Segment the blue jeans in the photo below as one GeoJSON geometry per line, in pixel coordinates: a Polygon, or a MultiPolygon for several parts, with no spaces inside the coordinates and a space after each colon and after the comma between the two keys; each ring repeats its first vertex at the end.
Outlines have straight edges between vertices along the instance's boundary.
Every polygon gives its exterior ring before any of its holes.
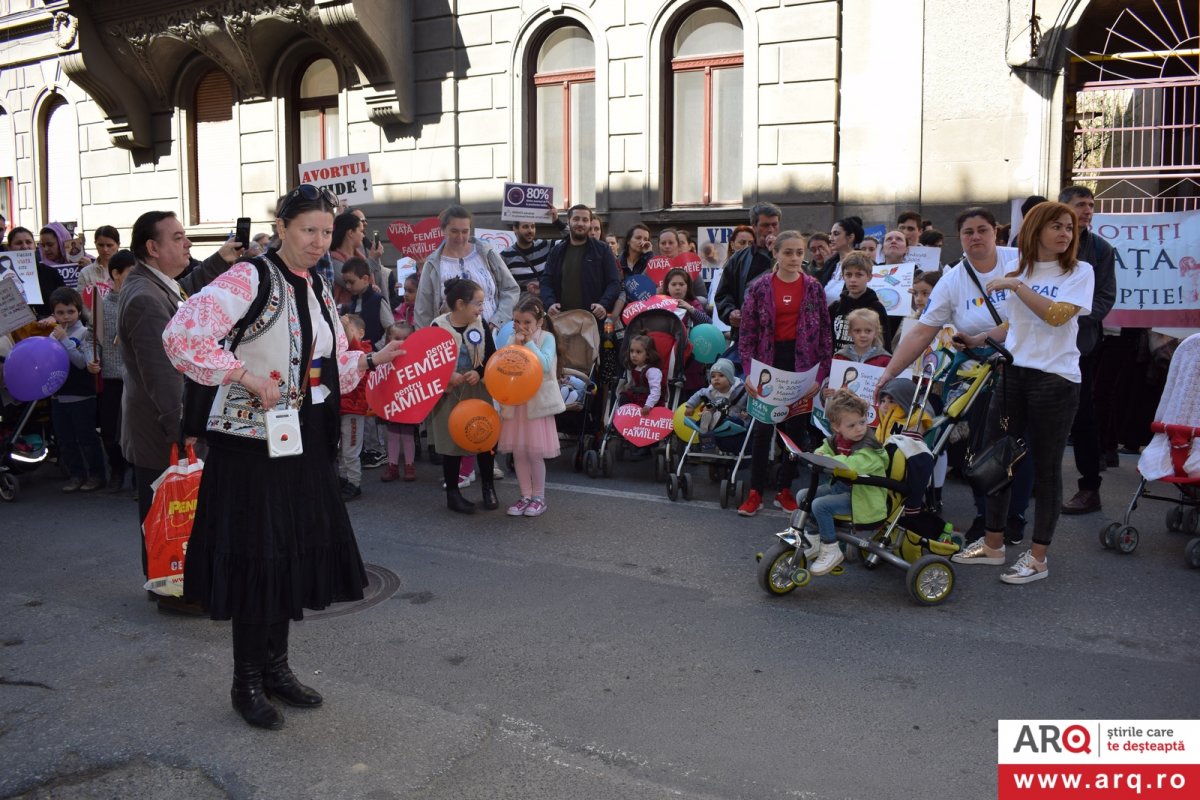
{"type": "MultiPolygon", "coordinates": [[[[823,543],[836,543],[835,515],[848,515],[852,512],[851,494],[852,486],[840,481],[833,484],[825,484],[819,487],[812,502],[812,518],[816,521],[820,538],[823,543]]],[[[798,504],[803,502],[809,490],[805,489],[801,491],[797,498],[798,504]]]]}
{"type": "Polygon", "coordinates": [[[71,476],[81,479],[96,478],[103,480],[105,476],[105,460],[101,440],[97,431],[97,401],[95,397],[89,397],[83,400],[68,402],[53,399],[51,406],[53,427],[58,445],[61,462],[71,476]]]}

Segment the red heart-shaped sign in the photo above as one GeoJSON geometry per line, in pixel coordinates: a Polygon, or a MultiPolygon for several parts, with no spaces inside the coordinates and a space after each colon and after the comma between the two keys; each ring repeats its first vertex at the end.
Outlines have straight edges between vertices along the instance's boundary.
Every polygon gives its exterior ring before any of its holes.
{"type": "Polygon", "coordinates": [[[657,256],[649,260],[643,274],[644,274],[653,281],[656,287],[661,287],[663,280],[672,267],[672,260],[662,256],[657,256]]]}
{"type": "Polygon", "coordinates": [[[437,217],[431,217],[420,221],[414,225],[402,220],[396,220],[388,225],[387,234],[389,241],[403,254],[419,260],[433,252],[442,241],[444,237],[437,217]]]}
{"type": "Polygon", "coordinates": [[[447,331],[437,327],[419,329],[404,341],[405,354],[389,364],[379,364],[376,369],[365,376],[367,403],[375,414],[391,422],[417,424],[423,421],[446,390],[457,362],[457,346],[452,335],[447,331]]]}
{"type": "Polygon", "coordinates": [[[632,302],[625,306],[621,316],[623,324],[628,325],[637,316],[650,310],[673,310],[678,308],[678,300],[664,295],[656,295],[645,300],[632,302]]]}
{"type": "Polygon", "coordinates": [[[631,403],[622,406],[614,413],[614,425],[622,436],[630,443],[638,447],[644,447],[662,440],[673,432],[673,411],[662,406],[653,408],[648,415],[642,416],[642,407],[631,403]]]}

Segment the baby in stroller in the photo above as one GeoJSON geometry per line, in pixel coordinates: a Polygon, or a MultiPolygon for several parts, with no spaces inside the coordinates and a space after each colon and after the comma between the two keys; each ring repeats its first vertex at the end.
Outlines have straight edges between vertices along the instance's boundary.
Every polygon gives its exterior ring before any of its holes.
{"type": "Polygon", "coordinates": [[[737,378],[732,362],[721,357],[711,367],[709,385],[695,392],[685,404],[684,424],[700,433],[700,447],[703,452],[715,452],[718,439],[744,434],[747,417],[747,394],[743,382],[737,378]],[[699,421],[693,419],[694,411],[703,405],[699,421]]]}
{"type": "MultiPolygon", "coordinates": [[[[818,488],[811,503],[812,517],[818,528],[819,540],[807,535],[808,545],[805,550],[809,572],[815,576],[827,574],[843,561],[844,556],[837,540],[834,516],[850,515],[853,522],[878,523],[887,517],[887,491],[884,487],[834,480],[818,488]]],[[[888,470],[888,456],[867,425],[869,408],[866,402],[847,390],[838,390],[826,404],[825,415],[835,435],[823,443],[815,452],[843,462],[861,476],[886,477],[888,470]]],[[[806,488],[797,499],[802,502],[808,493],[806,488]]]]}

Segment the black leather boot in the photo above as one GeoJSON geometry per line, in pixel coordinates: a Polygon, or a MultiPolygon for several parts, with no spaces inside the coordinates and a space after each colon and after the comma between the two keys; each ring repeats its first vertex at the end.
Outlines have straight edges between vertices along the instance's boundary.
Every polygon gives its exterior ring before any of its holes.
{"type": "Polygon", "coordinates": [[[482,484],[482,499],[483,507],[487,510],[495,510],[499,508],[499,502],[494,487],[494,483],[489,481],[482,484]]]}
{"type": "Polygon", "coordinates": [[[447,508],[458,513],[469,514],[474,514],[476,510],[475,504],[469,501],[463,496],[458,488],[447,488],[447,508]]]}
{"type": "Polygon", "coordinates": [[[276,698],[291,706],[303,708],[315,708],[322,704],[323,698],[320,693],[300,683],[288,664],[288,635],[289,623],[285,621],[270,626],[270,636],[268,644],[270,659],[263,673],[263,685],[268,698],[276,698]]]}
{"type": "Polygon", "coordinates": [[[248,724],[270,730],[278,730],[284,726],[284,717],[267,699],[263,683],[263,673],[267,660],[267,626],[242,624],[234,622],[233,627],[234,663],[234,677],[231,692],[232,705],[248,724]]]}

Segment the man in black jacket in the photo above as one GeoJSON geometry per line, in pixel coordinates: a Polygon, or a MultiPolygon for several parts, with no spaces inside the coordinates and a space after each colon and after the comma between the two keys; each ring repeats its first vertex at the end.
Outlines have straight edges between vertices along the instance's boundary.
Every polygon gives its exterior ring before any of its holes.
{"type": "Polygon", "coordinates": [[[1099,344],[1103,335],[1102,322],[1115,303],[1116,291],[1115,260],[1113,248],[1090,229],[1095,203],[1092,191],[1082,186],[1069,186],[1061,191],[1058,200],[1075,210],[1080,231],[1077,257],[1094,268],[1094,290],[1090,315],[1079,317],[1077,344],[1080,354],[1081,380],[1079,402],[1071,433],[1076,466],[1080,474],[1077,493],[1061,507],[1064,514],[1083,514],[1099,511],[1101,507],[1099,489],[1102,481],[1100,474],[1101,453],[1095,412],[1094,385],[1099,358],[1099,344]]]}
{"type": "Polygon", "coordinates": [[[615,259],[609,246],[603,241],[590,238],[591,212],[585,204],[575,204],[568,212],[569,236],[552,247],[547,258],[544,276],[540,283],[541,298],[548,313],[554,315],[562,311],[582,308],[590,310],[601,322],[613,308],[620,294],[621,287],[615,259]]]}
{"type": "Polygon", "coordinates": [[[748,285],[760,275],[770,271],[773,263],[771,248],[780,229],[781,213],[779,207],[766,201],[753,206],[750,213],[750,226],[754,229],[755,243],[739,251],[730,258],[723,270],[715,297],[717,316],[731,327],[731,336],[734,340],[738,338],[742,306],[748,285]]]}

